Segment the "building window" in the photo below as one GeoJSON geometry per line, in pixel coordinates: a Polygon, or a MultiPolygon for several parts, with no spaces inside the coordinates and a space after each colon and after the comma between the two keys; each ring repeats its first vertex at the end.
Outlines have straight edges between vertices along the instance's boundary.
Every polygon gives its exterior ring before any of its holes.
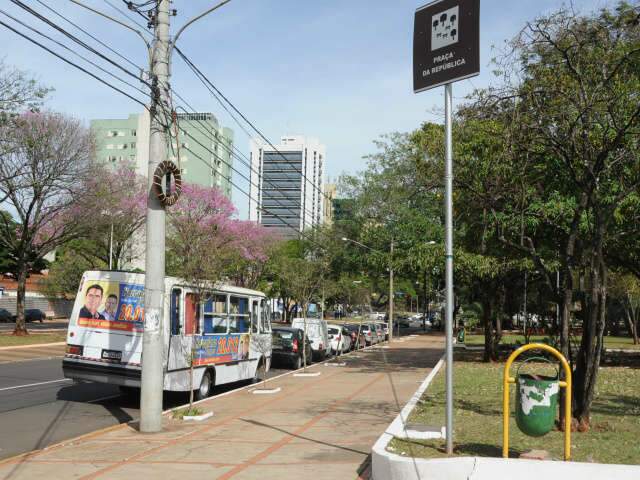
{"type": "Polygon", "coordinates": [[[117,131],[117,136],[121,137],[125,136],[125,132],[123,131],[117,131]]]}
{"type": "Polygon", "coordinates": [[[130,147],[131,149],[135,149],[136,148],[136,144],[137,143],[134,142],[130,143],[130,147]]]}
{"type": "Polygon", "coordinates": [[[109,162],[113,163],[116,162],[117,158],[116,156],[112,156],[110,155],[106,157],[108,162],[109,162]]]}
{"type": "Polygon", "coordinates": [[[137,131],[134,129],[132,129],[131,132],[131,136],[135,136],[133,137],[137,136],[137,131]]]}
{"type": "Polygon", "coordinates": [[[114,145],[112,144],[108,144],[107,146],[106,144],[106,149],[110,150],[114,149],[114,145]]]}

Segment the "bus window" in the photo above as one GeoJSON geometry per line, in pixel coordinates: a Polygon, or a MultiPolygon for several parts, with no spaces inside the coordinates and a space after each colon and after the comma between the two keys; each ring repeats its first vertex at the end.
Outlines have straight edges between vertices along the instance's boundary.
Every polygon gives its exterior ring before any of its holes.
{"type": "Polygon", "coordinates": [[[261,322],[260,331],[263,333],[267,333],[271,331],[270,321],[269,316],[270,316],[269,311],[269,306],[266,300],[264,298],[261,302],[261,322]]]}
{"type": "Polygon", "coordinates": [[[230,324],[229,333],[245,333],[249,332],[250,327],[249,304],[249,300],[245,298],[230,296],[230,324]]]}
{"type": "Polygon", "coordinates": [[[252,301],[251,324],[251,332],[254,333],[258,333],[259,327],[259,302],[258,300],[254,300],[252,301]]]}
{"type": "Polygon", "coordinates": [[[206,334],[226,334],[228,327],[228,319],[227,310],[226,295],[216,294],[211,296],[204,302],[203,309],[204,324],[203,333],[206,334]]]}
{"type": "Polygon", "coordinates": [[[179,335],[181,329],[180,316],[181,296],[182,292],[181,289],[173,289],[171,296],[170,319],[171,331],[171,335],[179,335]]]}

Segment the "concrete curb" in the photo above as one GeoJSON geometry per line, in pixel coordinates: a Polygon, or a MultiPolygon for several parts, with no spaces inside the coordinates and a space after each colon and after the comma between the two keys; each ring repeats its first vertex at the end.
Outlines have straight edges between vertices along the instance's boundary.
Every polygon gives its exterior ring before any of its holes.
{"type": "Polygon", "coordinates": [[[444,363],[444,355],[398,415],[372,447],[371,462],[371,479],[376,480],[490,480],[505,478],[518,478],[518,480],[538,480],[542,478],[579,478],[583,480],[597,480],[614,478],[618,480],[637,480],[640,476],[640,466],[628,465],[514,459],[482,457],[462,457],[429,459],[403,456],[386,451],[388,444],[394,437],[403,438],[444,438],[445,432],[443,427],[441,436],[435,436],[438,432],[415,432],[406,428],[406,420],[420,398],[444,363]],[[419,434],[434,435],[423,437],[419,434]]]}
{"type": "Polygon", "coordinates": [[[0,347],[0,351],[15,350],[21,349],[38,348],[48,347],[55,346],[66,345],[66,342],[54,342],[52,343],[36,344],[26,345],[10,346],[0,347]]]}

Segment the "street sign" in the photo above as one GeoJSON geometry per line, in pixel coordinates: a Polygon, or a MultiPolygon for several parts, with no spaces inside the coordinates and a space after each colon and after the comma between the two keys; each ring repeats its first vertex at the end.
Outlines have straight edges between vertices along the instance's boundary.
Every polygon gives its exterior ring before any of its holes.
{"type": "Polygon", "coordinates": [[[480,0],[437,0],[417,9],[414,19],[413,66],[413,84],[415,93],[474,76],[480,72],[479,34],[480,0]]]}

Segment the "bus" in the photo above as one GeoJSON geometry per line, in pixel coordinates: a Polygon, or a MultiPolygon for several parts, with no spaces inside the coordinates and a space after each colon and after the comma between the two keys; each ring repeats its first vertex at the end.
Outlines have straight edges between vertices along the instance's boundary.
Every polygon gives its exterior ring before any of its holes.
{"type": "MultiPolygon", "coordinates": [[[[271,331],[269,301],[262,292],[233,286],[221,285],[209,290],[194,287],[177,278],[165,277],[164,318],[162,322],[164,391],[186,391],[193,389],[197,399],[207,398],[214,386],[243,380],[256,379],[260,369],[269,370],[271,357],[271,331]]],[[[69,322],[66,351],[63,361],[64,376],[73,380],[116,384],[125,390],[140,388],[144,318],[144,274],[118,271],[88,271],[83,274],[69,322]]]]}

